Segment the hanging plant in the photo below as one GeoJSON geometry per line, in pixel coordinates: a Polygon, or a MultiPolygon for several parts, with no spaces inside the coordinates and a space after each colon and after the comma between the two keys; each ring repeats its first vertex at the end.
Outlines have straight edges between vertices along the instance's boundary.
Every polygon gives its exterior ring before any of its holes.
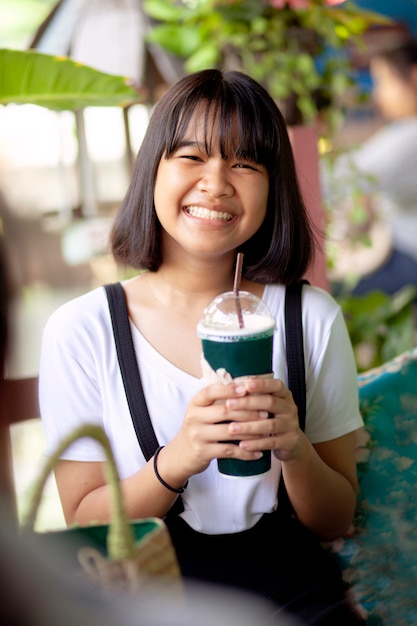
{"type": "Polygon", "coordinates": [[[373,12],[360,9],[352,2],[340,0],[144,0],[144,10],[157,22],[149,35],[150,41],[185,59],[185,71],[192,72],[206,68],[241,69],[263,84],[280,104],[289,124],[311,122],[325,102],[329,121],[337,112],[337,107],[330,106],[353,85],[352,67],[346,49],[354,43],[360,44],[360,36],[373,24],[386,24],[389,20],[373,12]]]}

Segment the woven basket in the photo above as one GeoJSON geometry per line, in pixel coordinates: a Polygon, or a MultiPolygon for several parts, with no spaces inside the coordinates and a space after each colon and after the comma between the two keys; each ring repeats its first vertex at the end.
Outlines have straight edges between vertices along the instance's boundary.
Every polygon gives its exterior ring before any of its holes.
{"type": "Polygon", "coordinates": [[[109,441],[103,429],[96,425],[84,425],[74,431],[61,442],[53,455],[49,458],[33,486],[28,504],[28,508],[22,519],[22,532],[29,535],[39,544],[41,549],[53,554],[62,564],[69,574],[81,577],[108,592],[114,591],[133,594],[139,591],[152,592],[168,591],[181,597],[183,593],[183,583],[175,551],[167,527],[161,519],[152,517],[138,520],[128,520],[123,504],[118,473],[109,441]],[[106,479],[111,489],[112,499],[112,516],[109,524],[82,526],[73,526],[67,529],[40,533],[33,531],[45,484],[63,452],[75,441],[84,437],[94,438],[102,447],[106,456],[106,479]]]}

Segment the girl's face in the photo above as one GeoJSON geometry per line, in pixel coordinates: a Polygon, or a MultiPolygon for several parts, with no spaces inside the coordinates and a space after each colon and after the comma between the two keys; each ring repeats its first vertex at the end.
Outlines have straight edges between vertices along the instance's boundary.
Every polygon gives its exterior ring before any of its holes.
{"type": "Polygon", "coordinates": [[[233,251],[247,240],[258,230],[265,218],[269,189],[269,176],[265,167],[233,156],[223,158],[220,151],[216,121],[209,117],[210,136],[207,138],[203,114],[199,115],[197,110],[176,149],[167,159],[163,156],[158,167],[154,196],[155,210],[163,229],[162,240],[164,257],[169,250],[184,250],[195,256],[206,258],[222,255],[233,251]]]}
{"type": "Polygon", "coordinates": [[[381,58],[377,57],[371,60],[370,68],[373,81],[373,97],[377,106],[384,117],[389,120],[393,120],[416,115],[417,113],[417,68],[411,69],[409,80],[397,73],[388,62],[381,58]]]}

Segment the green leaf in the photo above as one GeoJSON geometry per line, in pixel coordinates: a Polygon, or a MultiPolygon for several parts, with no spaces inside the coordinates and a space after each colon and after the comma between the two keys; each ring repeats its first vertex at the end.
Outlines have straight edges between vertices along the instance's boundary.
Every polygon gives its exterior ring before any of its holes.
{"type": "Polygon", "coordinates": [[[249,21],[255,19],[264,13],[265,8],[262,2],[253,2],[253,0],[242,0],[238,2],[232,2],[223,4],[219,3],[216,8],[221,14],[225,21],[249,21]]]}
{"type": "Polygon", "coordinates": [[[216,67],[219,59],[219,53],[217,45],[214,43],[209,43],[199,48],[194,54],[190,56],[186,63],[186,68],[188,72],[193,72],[205,69],[216,67]]]}
{"type": "Polygon", "coordinates": [[[390,302],[390,307],[391,315],[395,316],[398,313],[409,306],[417,297],[417,288],[413,285],[406,285],[400,289],[391,297],[390,302]]]}
{"type": "Polygon", "coordinates": [[[414,341],[415,327],[413,317],[412,304],[410,303],[395,316],[390,322],[389,327],[389,331],[381,348],[381,360],[385,362],[404,352],[414,345],[414,341]]]}
{"type": "Polygon", "coordinates": [[[345,318],[357,361],[359,369],[363,370],[379,365],[415,345],[415,324],[413,312],[413,302],[417,296],[417,289],[410,285],[402,288],[391,296],[380,291],[374,291],[362,296],[347,296],[339,299],[345,318]],[[366,361],[362,358],[366,354],[366,361]]]}
{"type": "Polygon", "coordinates": [[[183,19],[186,8],[177,6],[174,4],[166,2],[166,0],[145,0],[143,7],[146,13],[155,20],[173,22],[183,19]]]}
{"type": "Polygon", "coordinates": [[[267,32],[268,26],[268,20],[261,16],[260,17],[254,18],[252,24],[252,32],[257,35],[263,35],[267,32]]]}
{"type": "Polygon", "coordinates": [[[0,49],[0,104],[6,105],[10,103],[23,104],[33,104],[56,110],[74,110],[89,106],[126,106],[143,100],[141,92],[130,83],[128,78],[105,73],[64,57],[58,57],[37,52],[33,50],[24,51],[4,49],[0,49]]]}
{"type": "Polygon", "coordinates": [[[156,27],[147,35],[147,40],[151,42],[156,43],[170,52],[181,57],[187,57],[197,49],[201,43],[201,40],[198,29],[171,24],[164,24],[156,27]]]}

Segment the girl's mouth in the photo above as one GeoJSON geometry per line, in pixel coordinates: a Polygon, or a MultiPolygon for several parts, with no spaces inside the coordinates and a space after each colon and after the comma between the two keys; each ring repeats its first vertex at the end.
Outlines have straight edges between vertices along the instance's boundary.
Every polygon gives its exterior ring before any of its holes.
{"type": "Polygon", "coordinates": [[[192,216],[201,218],[209,220],[220,220],[226,222],[230,221],[234,218],[233,214],[226,212],[218,211],[211,209],[209,209],[194,205],[189,206],[185,207],[185,212],[192,216]]]}

